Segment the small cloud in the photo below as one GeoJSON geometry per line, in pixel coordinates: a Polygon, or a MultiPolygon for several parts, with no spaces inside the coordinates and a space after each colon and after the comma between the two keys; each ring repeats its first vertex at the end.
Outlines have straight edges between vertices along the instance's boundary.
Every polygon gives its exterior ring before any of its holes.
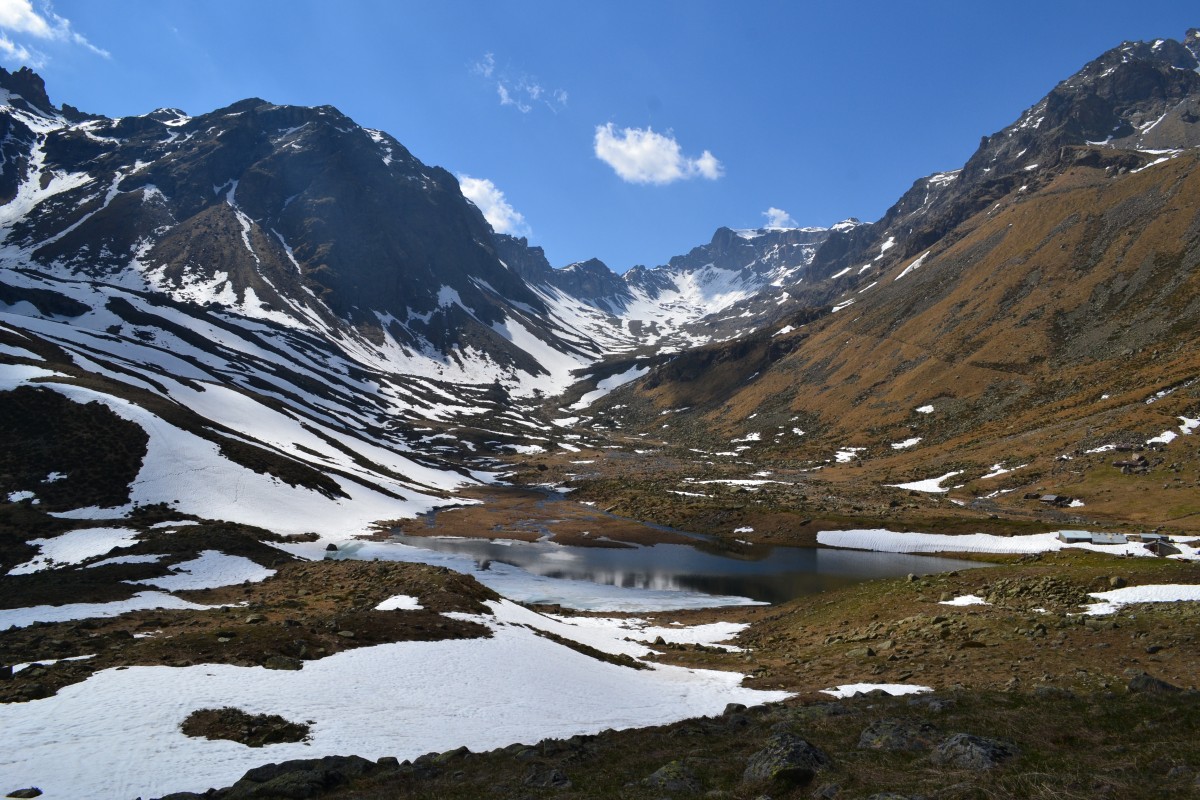
{"type": "Polygon", "coordinates": [[[493,53],[489,52],[484,54],[483,58],[472,65],[472,72],[485,78],[491,78],[495,68],[495,61],[493,53]]]}
{"type": "Polygon", "coordinates": [[[537,104],[543,104],[551,111],[556,113],[567,105],[568,93],[562,89],[548,89],[534,76],[497,66],[495,55],[489,51],[478,61],[471,65],[470,72],[494,84],[501,106],[510,106],[525,114],[530,113],[537,104]]]}
{"type": "Polygon", "coordinates": [[[495,232],[528,237],[531,231],[523,215],[512,207],[507,201],[503,192],[497,188],[493,182],[487,179],[474,178],[465,174],[459,174],[458,178],[463,195],[478,207],[495,232]]]}
{"type": "Polygon", "coordinates": [[[0,36],[0,52],[12,59],[32,62],[34,66],[43,66],[46,60],[45,55],[8,36],[29,36],[37,39],[75,44],[105,58],[111,57],[108,52],[92,44],[82,35],[72,29],[70,21],[54,12],[49,3],[44,0],[40,3],[40,9],[35,9],[31,0],[0,0],[0,30],[5,31],[0,36]]]}
{"type": "Polygon", "coordinates": [[[723,166],[707,149],[697,159],[684,156],[678,142],[669,134],[660,134],[651,129],[625,128],[618,131],[612,122],[595,128],[594,149],[595,156],[611,166],[621,179],[631,183],[662,185],[696,177],[715,180],[723,175],[723,166]]]}
{"type": "Polygon", "coordinates": [[[767,216],[767,227],[774,228],[784,228],[797,227],[797,222],[785,211],[775,207],[771,207],[766,211],[762,212],[763,216],[767,216]]]}
{"type": "Polygon", "coordinates": [[[500,104],[503,106],[514,106],[522,113],[527,113],[532,110],[532,106],[516,97],[513,96],[508,87],[503,81],[497,82],[497,91],[500,98],[500,104]]]}
{"type": "Polygon", "coordinates": [[[30,50],[23,45],[15,43],[5,35],[0,32],[0,54],[6,60],[26,64],[35,69],[39,69],[45,65],[46,59],[43,53],[30,50]]]}

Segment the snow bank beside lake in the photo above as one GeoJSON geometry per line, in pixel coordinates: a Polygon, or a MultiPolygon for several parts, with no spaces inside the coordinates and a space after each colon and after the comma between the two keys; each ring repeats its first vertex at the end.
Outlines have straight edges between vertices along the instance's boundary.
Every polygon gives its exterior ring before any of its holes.
{"type": "MultiPolygon", "coordinates": [[[[957,535],[891,531],[882,529],[823,531],[818,533],[818,543],[828,546],[897,553],[924,553],[957,552],[1012,554],[1054,552],[1068,548],[1084,549],[1116,555],[1153,556],[1140,541],[1116,545],[1100,545],[1088,543],[1064,543],[1057,538],[1058,532],[1012,536],[1004,536],[982,533],[957,535]]],[[[1180,555],[1171,557],[1186,560],[1199,560],[1200,554],[1198,548],[1177,542],[1173,545],[1180,550],[1180,555]]]]}

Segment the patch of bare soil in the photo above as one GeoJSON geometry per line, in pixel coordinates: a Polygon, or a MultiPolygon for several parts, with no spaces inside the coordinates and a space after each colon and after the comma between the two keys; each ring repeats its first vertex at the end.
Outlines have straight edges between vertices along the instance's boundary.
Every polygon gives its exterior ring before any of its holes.
{"type": "Polygon", "coordinates": [[[309,736],[310,728],[308,724],[290,722],[279,715],[251,714],[233,707],[225,707],[218,709],[200,709],[191,713],[181,725],[181,730],[185,735],[198,738],[231,740],[252,747],[262,747],[268,744],[305,741],[309,736]]]}
{"type": "Polygon", "coordinates": [[[411,536],[448,536],[483,539],[507,539],[531,542],[547,537],[558,544],[597,547],[621,547],[667,543],[694,543],[693,539],[676,532],[618,516],[599,508],[533,488],[488,487],[463,492],[463,498],[482,500],[481,504],[431,512],[418,520],[397,522],[392,530],[411,536]]]}

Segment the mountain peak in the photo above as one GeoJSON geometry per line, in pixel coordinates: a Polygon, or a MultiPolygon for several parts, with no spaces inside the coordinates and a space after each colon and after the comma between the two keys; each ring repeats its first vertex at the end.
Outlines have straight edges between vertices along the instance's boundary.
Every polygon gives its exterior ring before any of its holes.
{"type": "Polygon", "coordinates": [[[54,112],[55,108],[47,95],[43,78],[31,69],[23,66],[15,72],[10,72],[0,66],[0,86],[15,95],[19,95],[30,108],[26,109],[36,112],[43,116],[54,112]]]}

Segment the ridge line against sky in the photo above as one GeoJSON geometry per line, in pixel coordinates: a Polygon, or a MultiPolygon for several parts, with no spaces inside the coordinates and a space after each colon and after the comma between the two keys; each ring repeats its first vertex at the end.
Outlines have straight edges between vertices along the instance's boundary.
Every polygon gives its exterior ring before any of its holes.
{"type": "Polygon", "coordinates": [[[831,224],[848,217],[875,220],[921,176],[960,167],[984,136],[1005,127],[1058,83],[1124,39],[1182,38],[1200,19],[1189,3],[1146,0],[1131,14],[1127,3],[1017,0],[997,10],[949,2],[810,4],[783,2],[611,2],[599,7],[549,2],[417,2],[278,0],[233,3],[130,0],[0,0],[0,63],[11,69],[28,64],[45,78],[52,101],[111,116],[138,115],[166,105],[198,115],[254,95],[281,104],[334,105],[361,125],[390,132],[424,162],[449,168],[495,227],[543,246],[555,267],[597,256],[620,272],[636,264],[656,265],[709,240],[716,228],[831,224]]]}

